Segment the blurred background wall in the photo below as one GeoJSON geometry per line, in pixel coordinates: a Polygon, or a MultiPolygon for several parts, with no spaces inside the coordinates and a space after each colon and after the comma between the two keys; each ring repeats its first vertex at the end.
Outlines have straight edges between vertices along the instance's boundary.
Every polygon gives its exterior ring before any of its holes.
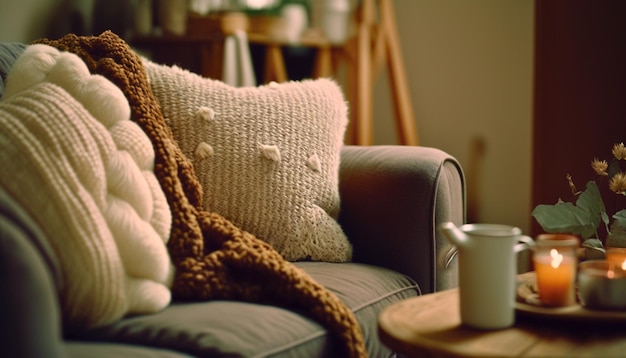
{"type": "Polygon", "coordinates": [[[1,0],[0,5],[0,41],[6,41],[29,42],[42,37],[57,38],[69,32],[87,34],[100,32],[106,29],[110,29],[120,34],[124,33],[130,26],[132,21],[132,7],[135,0],[1,0]]]}
{"type": "MultiPolygon", "coordinates": [[[[517,225],[527,233],[531,224],[531,172],[534,17],[535,0],[394,0],[396,18],[421,145],[441,148],[458,158],[467,173],[469,220],[517,225]]],[[[96,33],[109,28],[122,35],[131,24],[133,0],[1,0],[0,5],[0,41],[29,42],[41,37],[58,37],[68,32],[96,33]]],[[[388,82],[385,71],[380,73],[375,91],[375,144],[393,144],[397,142],[388,82]]]]}
{"type": "MultiPolygon", "coordinates": [[[[405,62],[421,145],[438,147],[452,154],[461,162],[467,175],[469,222],[492,222],[519,226],[525,233],[529,229],[531,205],[531,150],[534,18],[534,0],[499,0],[395,0],[397,25],[404,52],[405,62]]],[[[376,137],[379,143],[394,142],[394,132],[389,130],[389,120],[380,121],[391,116],[389,97],[384,92],[387,85],[385,76],[381,76],[375,99],[376,137]]]]}

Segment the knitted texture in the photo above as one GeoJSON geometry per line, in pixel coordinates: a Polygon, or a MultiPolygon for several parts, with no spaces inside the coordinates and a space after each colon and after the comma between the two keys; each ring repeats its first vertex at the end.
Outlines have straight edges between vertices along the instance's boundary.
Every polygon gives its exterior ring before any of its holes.
{"type": "Polygon", "coordinates": [[[173,222],[168,248],[176,270],[172,291],[176,299],[231,299],[277,305],[301,311],[326,326],[343,357],[365,357],[366,352],[360,327],[353,314],[337,297],[285,259],[267,243],[242,230],[219,214],[205,210],[202,204],[202,189],[190,162],[177,145],[149,86],[145,70],[140,59],[121,38],[109,31],[94,37],[80,37],[70,34],[58,40],[43,39],[38,41],[79,55],[91,71],[105,76],[118,86],[128,98],[131,108],[131,118],[139,124],[151,140],[155,151],[155,172],[172,210],[173,222]]]}
{"type": "Polygon", "coordinates": [[[341,91],[336,83],[328,79],[310,80],[280,84],[274,83],[265,86],[236,88],[219,81],[209,79],[179,68],[156,64],[144,59],[151,88],[171,129],[185,156],[191,159],[203,189],[204,209],[220,213],[236,225],[269,243],[286,259],[292,261],[307,259],[338,262],[349,261],[352,253],[351,246],[341,228],[333,217],[338,214],[339,205],[338,182],[339,155],[347,122],[347,108],[341,91]]]}
{"type": "Polygon", "coordinates": [[[66,326],[71,329],[100,326],[114,322],[127,314],[151,313],[162,309],[170,303],[171,295],[167,284],[173,276],[172,267],[164,241],[169,238],[170,213],[163,192],[155,189],[156,178],[150,169],[154,156],[149,140],[137,125],[129,120],[129,104],[119,89],[103,77],[90,75],[83,62],[73,54],[63,54],[47,45],[30,46],[16,62],[7,79],[7,89],[0,105],[0,119],[3,129],[0,135],[0,161],[3,167],[0,182],[31,214],[42,226],[60,262],[63,278],[60,301],[66,326]]]}

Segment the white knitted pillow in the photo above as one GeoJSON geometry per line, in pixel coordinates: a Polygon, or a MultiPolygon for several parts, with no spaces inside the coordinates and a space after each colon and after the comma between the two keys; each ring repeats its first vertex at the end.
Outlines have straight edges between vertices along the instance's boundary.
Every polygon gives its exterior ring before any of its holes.
{"type": "Polygon", "coordinates": [[[171,213],[165,197],[153,172],[154,152],[147,136],[130,118],[129,105],[121,90],[103,77],[90,75],[85,64],[74,54],[64,53],[45,45],[29,46],[15,63],[7,81],[7,88],[0,104],[0,164],[3,168],[0,182],[31,214],[42,226],[61,264],[64,282],[61,294],[61,303],[66,324],[83,327],[97,326],[113,322],[125,315],[156,312],[169,304],[171,296],[168,288],[173,277],[173,270],[165,244],[169,237],[171,213]]]}
{"type": "Polygon", "coordinates": [[[347,123],[347,106],[340,88],[334,81],[323,79],[252,87],[236,88],[219,81],[208,79],[179,68],[156,64],[144,59],[151,88],[184,154],[191,159],[203,188],[205,209],[221,214],[243,229],[268,242],[289,261],[310,259],[318,261],[344,262],[351,259],[352,247],[335,219],[339,209],[338,180],[339,156],[347,123]]]}

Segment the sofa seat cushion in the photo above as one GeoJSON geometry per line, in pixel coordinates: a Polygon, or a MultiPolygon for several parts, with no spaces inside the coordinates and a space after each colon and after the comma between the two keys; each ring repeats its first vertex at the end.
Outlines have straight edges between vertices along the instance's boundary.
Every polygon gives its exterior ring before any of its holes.
{"type": "MultiPolygon", "coordinates": [[[[129,317],[109,326],[76,334],[71,338],[85,340],[96,340],[159,347],[199,356],[234,356],[257,357],[274,355],[300,357],[311,356],[333,356],[332,345],[323,327],[316,322],[294,312],[277,307],[233,301],[211,301],[203,302],[174,303],[162,312],[145,316],[129,317]]],[[[406,276],[383,268],[353,263],[300,262],[295,264],[303,269],[317,281],[334,293],[354,312],[362,328],[369,356],[388,356],[390,352],[379,342],[377,334],[377,316],[384,307],[400,300],[418,295],[420,291],[415,282],[406,276]]]]}
{"type": "Polygon", "coordinates": [[[65,344],[66,357],[71,358],[81,358],[85,357],[94,358],[109,358],[113,357],[134,358],[191,358],[194,356],[169,350],[149,347],[145,347],[123,344],[100,343],[88,342],[69,342],[65,344]]]}

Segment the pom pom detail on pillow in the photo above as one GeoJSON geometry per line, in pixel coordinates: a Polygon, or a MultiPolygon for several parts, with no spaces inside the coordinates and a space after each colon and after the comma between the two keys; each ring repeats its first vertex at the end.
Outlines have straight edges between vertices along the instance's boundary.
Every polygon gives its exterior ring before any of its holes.
{"type": "Polygon", "coordinates": [[[289,261],[309,259],[319,261],[343,262],[351,260],[352,247],[336,220],[339,209],[338,178],[339,156],[347,123],[347,105],[340,87],[330,79],[295,81],[280,84],[272,83],[264,86],[235,88],[220,81],[205,78],[174,66],[159,65],[143,58],[151,88],[172,131],[184,154],[191,159],[203,189],[205,210],[220,213],[241,228],[268,242],[289,261]]]}

